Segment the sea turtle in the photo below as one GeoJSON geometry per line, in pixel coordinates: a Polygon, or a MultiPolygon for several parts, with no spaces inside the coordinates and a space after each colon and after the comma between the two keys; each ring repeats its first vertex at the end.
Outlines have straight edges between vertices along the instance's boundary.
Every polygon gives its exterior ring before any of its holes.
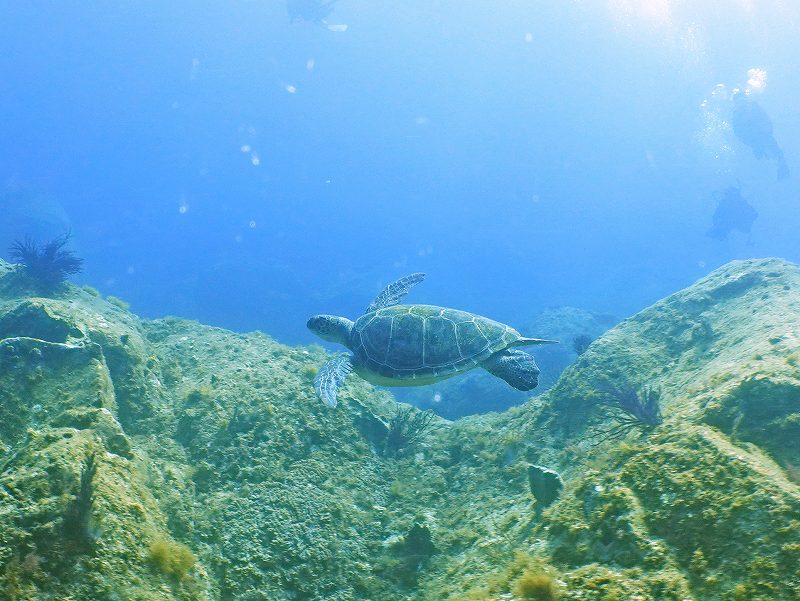
{"type": "Polygon", "coordinates": [[[325,340],[342,344],[352,351],[352,355],[342,354],[324,364],[315,378],[314,383],[318,398],[333,408],[337,403],[337,391],[352,370],[370,383],[388,386],[415,386],[435,383],[480,366],[515,388],[526,391],[537,387],[539,371],[532,356],[512,347],[553,343],[557,341],[524,337],[510,326],[464,311],[429,305],[399,305],[399,301],[415,285],[424,279],[424,273],[414,273],[391,284],[371,303],[364,314],[354,322],[344,317],[319,315],[310,318],[307,324],[310,330],[325,340]]]}

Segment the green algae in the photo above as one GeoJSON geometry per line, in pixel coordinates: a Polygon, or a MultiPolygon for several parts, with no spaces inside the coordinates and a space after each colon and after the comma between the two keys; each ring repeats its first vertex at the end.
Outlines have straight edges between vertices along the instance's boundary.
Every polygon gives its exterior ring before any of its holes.
{"type": "Polygon", "coordinates": [[[176,542],[167,539],[159,538],[150,546],[149,553],[149,559],[156,570],[181,582],[188,577],[190,571],[195,565],[197,560],[191,550],[186,546],[176,542]]]}
{"type": "Polygon", "coordinates": [[[547,393],[509,411],[448,422],[441,420],[404,453],[383,453],[396,405],[392,397],[353,377],[342,388],[340,406],[332,411],[316,399],[311,380],[327,356],[320,347],[289,348],[260,333],[238,334],[175,318],[145,322],[90,290],[66,286],[53,298],[31,297],[15,278],[15,268],[0,262],[0,597],[11,599],[270,599],[475,600],[536,598],[550,590],[570,600],[800,600],[796,568],[800,563],[800,378],[795,361],[800,330],[800,269],[785,262],[770,259],[733,263],[618,325],[593,343],[547,393]],[[651,431],[593,445],[594,436],[606,426],[598,382],[608,379],[661,388],[664,423],[651,431]],[[78,551],[63,524],[81,494],[81,472],[92,453],[96,460],[90,518],[91,549],[78,551]],[[565,484],[556,502],[542,511],[530,491],[528,468],[533,463],[560,472],[565,484]]]}

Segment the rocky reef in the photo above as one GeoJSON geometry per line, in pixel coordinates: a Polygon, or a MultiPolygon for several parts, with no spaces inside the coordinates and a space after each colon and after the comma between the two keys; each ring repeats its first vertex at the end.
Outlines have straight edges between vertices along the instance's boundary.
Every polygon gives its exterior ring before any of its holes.
{"type": "Polygon", "coordinates": [[[180,319],[140,320],[117,299],[104,299],[93,289],[67,286],[49,297],[31,297],[17,287],[16,267],[0,261],[0,598],[14,600],[461,600],[512,599],[754,601],[800,600],[800,267],[775,259],[734,262],[612,328],[582,353],[548,392],[506,412],[446,421],[435,417],[421,436],[387,452],[390,423],[399,416],[392,396],[352,377],[341,391],[339,407],[332,411],[315,398],[311,381],[327,355],[320,347],[290,348],[260,333],[238,334],[180,319]],[[609,381],[619,390],[658,390],[661,420],[610,438],[609,381]],[[533,489],[552,471],[547,492],[533,489]]]}

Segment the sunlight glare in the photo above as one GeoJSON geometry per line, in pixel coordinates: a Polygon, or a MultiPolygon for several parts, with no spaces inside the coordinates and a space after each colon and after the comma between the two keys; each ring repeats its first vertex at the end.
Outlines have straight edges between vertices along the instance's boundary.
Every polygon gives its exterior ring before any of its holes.
{"type": "Polygon", "coordinates": [[[766,70],[759,68],[750,68],[747,73],[748,78],[746,86],[746,94],[757,93],[761,93],[765,89],[767,81],[767,74],[766,70]]]}

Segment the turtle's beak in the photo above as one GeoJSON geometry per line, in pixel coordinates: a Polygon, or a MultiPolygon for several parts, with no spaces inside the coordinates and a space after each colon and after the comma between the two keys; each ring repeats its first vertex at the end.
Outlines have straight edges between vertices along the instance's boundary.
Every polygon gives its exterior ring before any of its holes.
{"type": "Polygon", "coordinates": [[[329,315],[315,315],[308,320],[307,327],[318,336],[329,342],[334,342],[346,345],[352,323],[351,321],[341,317],[329,315]]]}
{"type": "Polygon", "coordinates": [[[321,315],[317,315],[311,317],[307,322],[307,326],[310,330],[316,334],[321,335],[322,327],[321,327],[324,322],[321,315]]]}
{"type": "Polygon", "coordinates": [[[327,341],[335,342],[336,338],[334,335],[334,330],[331,317],[327,315],[316,315],[308,319],[307,326],[313,333],[327,341]]]}

